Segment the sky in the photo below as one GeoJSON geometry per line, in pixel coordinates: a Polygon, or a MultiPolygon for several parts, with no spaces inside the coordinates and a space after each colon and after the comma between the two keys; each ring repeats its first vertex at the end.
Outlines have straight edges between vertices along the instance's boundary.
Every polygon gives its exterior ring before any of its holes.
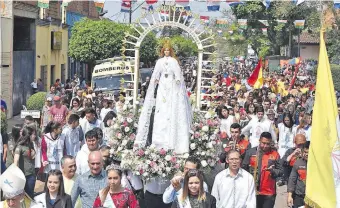
{"type": "MultiPolygon", "coordinates": [[[[107,10],[108,12],[104,17],[108,18],[114,21],[124,23],[128,23],[129,21],[129,14],[127,13],[120,13],[122,0],[106,0],[104,6],[104,10],[107,10]]],[[[200,1],[190,1],[190,3],[191,11],[198,14],[202,16],[218,17],[222,17],[224,15],[220,12],[208,12],[207,9],[207,4],[204,0],[204,2],[200,1]]],[[[133,4],[133,10],[139,6],[140,4],[141,6],[133,12],[132,17],[132,21],[133,21],[139,18],[143,9],[141,8],[146,7],[147,7],[147,4],[143,1],[139,0],[133,4]]],[[[226,2],[222,2],[220,5],[220,11],[226,10],[230,9],[226,2]]],[[[154,3],[154,8],[157,8],[164,2],[159,0],[159,2],[155,4],[154,3]]]]}

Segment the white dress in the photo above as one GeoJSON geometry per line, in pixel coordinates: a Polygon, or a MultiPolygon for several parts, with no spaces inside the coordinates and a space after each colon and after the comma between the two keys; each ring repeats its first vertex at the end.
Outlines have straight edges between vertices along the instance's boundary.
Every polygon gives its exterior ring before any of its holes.
{"type": "Polygon", "coordinates": [[[222,132],[226,132],[229,138],[230,136],[231,138],[230,127],[234,122],[234,116],[229,115],[227,119],[221,119],[220,131],[222,132]]]}
{"type": "Polygon", "coordinates": [[[181,73],[180,67],[176,59],[169,57],[163,57],[157,61],[154,72],[153,72],[147,92],[138,125],[138,130],[135,143],[141,146],[145,146],[148,136],[150,121],[150,114],[151,116],[153,106],[156,105],[153,125],[152,142],[157,148],[172,149],[178,154],[188,153],[189,149],[189,134],[192,118],[192,113],[187,93],[183,76],[181,73]],[[154,97],[154,93],[156,85],[154,80],[159,80],[156,99],[154,97]]]}
{"type": "Polygon", "coordinates": [[[289,148],[293,148],[294,146],[294,137],[293,128],[290,128],[286,127],[283,123],[279,123],[281,124],[278,124],[279,133],[278,152],[279,153],[281,158],[283,157],[285,153],[289,148]]]}

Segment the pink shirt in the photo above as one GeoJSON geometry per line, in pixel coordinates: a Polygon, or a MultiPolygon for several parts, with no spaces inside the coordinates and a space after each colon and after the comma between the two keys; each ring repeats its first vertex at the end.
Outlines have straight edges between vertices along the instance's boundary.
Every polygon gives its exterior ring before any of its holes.
{"type": "Polygon", "coordinates": [[[50,109],[50,113],[53,119],[53,121],[61,123],[63,125],[67,124],[66,123],[66,119],[68,111],[67,107],[64,105],[63,105],[59,108],[57,108],[54,104],[50,109]]]}

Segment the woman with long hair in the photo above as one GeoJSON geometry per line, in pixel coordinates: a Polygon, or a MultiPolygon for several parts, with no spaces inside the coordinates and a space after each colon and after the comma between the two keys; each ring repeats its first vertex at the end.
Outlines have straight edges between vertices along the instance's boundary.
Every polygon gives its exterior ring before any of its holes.
{"type": "Polygon", "coordinates": [[[203,178],[203,174],[201,171],[197,170],[189,170],[185,176],[184,179],[184,185],[177,196],[177,208],[197,208],[195,207],[204,208],[216,208],[216,201],[215,197],[204,191],[203,185],[204,183],[203,178]]]}
{"type": "Polygon", "coordinates": [[[11,136],[11,137],[9,141],[8,142],[8,148],[9,150],[7,151],[6,168],[8,168],[12,163],[13,165],[14,159],[14,147],[15,145],[18,141],[21,135],[22,130],[23,126],[23,124],[16,124],[12,127],[11,136]]]}
{"type": "Polygon", "coordinates": [[[117,116],[115,112],[111,111],[107,113],[103,121],[104,125],[103,134],[103,138],[104,144],[108,144],[107,143],[109,140],[113,130],[112,130],[111,126],[113,126],[115,122],[117,116]]]}
{"type": "Polygon", "coordinates": [[[298,134],[302,134],[306,136],[307,141],[310,141],[311,137],[312,119],[312,116],[309,114],[305,113],[298,126],[294,127],[293,131],[294,133],[294,137],[298,134]]]}
{"type": "Polygon", "coordinates": [[[35,166],[35,160],[36,152],[34,149],[34,145],[32,141],[36,139],[36,133],[35,129],[26,126],[22,130],[21,135],[17,143],[15,144],[14,149],[14,164],[20,168],[23,172],[24,173],[26,178],[25,191],[31,198],[33,198],[36,179],[35,166]]]}
{"type": "Polygon", "coordinates": [[[278,137],[279,138],[278,145],[278,153],[279,153],[281,158],[282,158],[287,150],[294,147],[294,135],[293,130],[294,122],[291,114],[286,113],[284,114],[283,115],[283,122],[278,124],[278,132],[279,130],[278,137]]]}
{"type": "Polygon", "coordinates": [[[218,114],[221,122],[220,127],[220,132],[222,133],[226,133],[228,138],[231,136],[230,132],[230,128],[231,124],[236,123],[236,120],[234,116],[230,115],[230,108],[229,110],[226,106],[222,106],[219,111],[218,114]]]}
{"type": "Polygon", "coordinates": [[[115,165],[112,165],[107,168],[108,185],[105,189],[100,190],[98,195],[94,202],[93,208],[105,207],[126,208],[138,208],[140,207],[136,198],[132,191],[128,189],[123,187],[121,183],[123,173],[119,166],[115,165]]]}
{"type": "Polygon", "coordinates": [[[41,148],[42,152],[42,162],[44,169],[44,173],[48,173],[51,170],[60,169],[60,161],[63,156],[64,150],[64,142],[60,140],[60,136],[62,132],[62,124],[58,122],[50,121],[44,130],[44,134],[42,136],[41,148]]]}
{"type": "Polygon", "coordinates": [[[47,176],[47,181],[45,182],[45,186],[44,190],[45,192],[39,195],[34,198],[36,202],[36,203],[41,204],[44,206],[42,207],[51,208],[72,208],[72,204],[71,197],[67,194],[65,193],[62,172],[59,170],[50,170],[47,176]]]}
{"type": "Polygon", "coordinates": [[[38,174],[39,170],[41,167],[41,139],[39,135],[37,133],[37,124],[35,123],[29,123],[31,124],[27,124],[26,126],[34,129],[35,131],[36,136],[33,138],[32,139],[33,144],[35,152],[36,152],[35,161],[35,169],[36,175],[38,174]]]}
{"type": "Polygon", "coordinates": [[[71,114],[75,114],[80,115],[82,110],[84,109],[81,105],[80,100],[77,98],[73,98],[72,101],[70,108],[69,115],[71,114]]]}

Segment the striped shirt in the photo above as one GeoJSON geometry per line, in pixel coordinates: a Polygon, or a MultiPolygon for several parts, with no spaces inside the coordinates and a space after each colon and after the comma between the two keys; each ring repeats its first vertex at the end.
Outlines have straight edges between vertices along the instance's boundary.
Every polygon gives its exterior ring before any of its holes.
{"type": "Polygon", "coordinates": [[[77,178],[72,189],[71,196],[72,201],[73,205],[74,206],[77,200],[77,199],[79,195],[81,200],[82,206],[82,208],[92,208],[99,191],[107,186],[107,175],[106,173],[103,169],[99,175],[92,175],[90,171],[87,172],[77,177],[77,178]]]}

